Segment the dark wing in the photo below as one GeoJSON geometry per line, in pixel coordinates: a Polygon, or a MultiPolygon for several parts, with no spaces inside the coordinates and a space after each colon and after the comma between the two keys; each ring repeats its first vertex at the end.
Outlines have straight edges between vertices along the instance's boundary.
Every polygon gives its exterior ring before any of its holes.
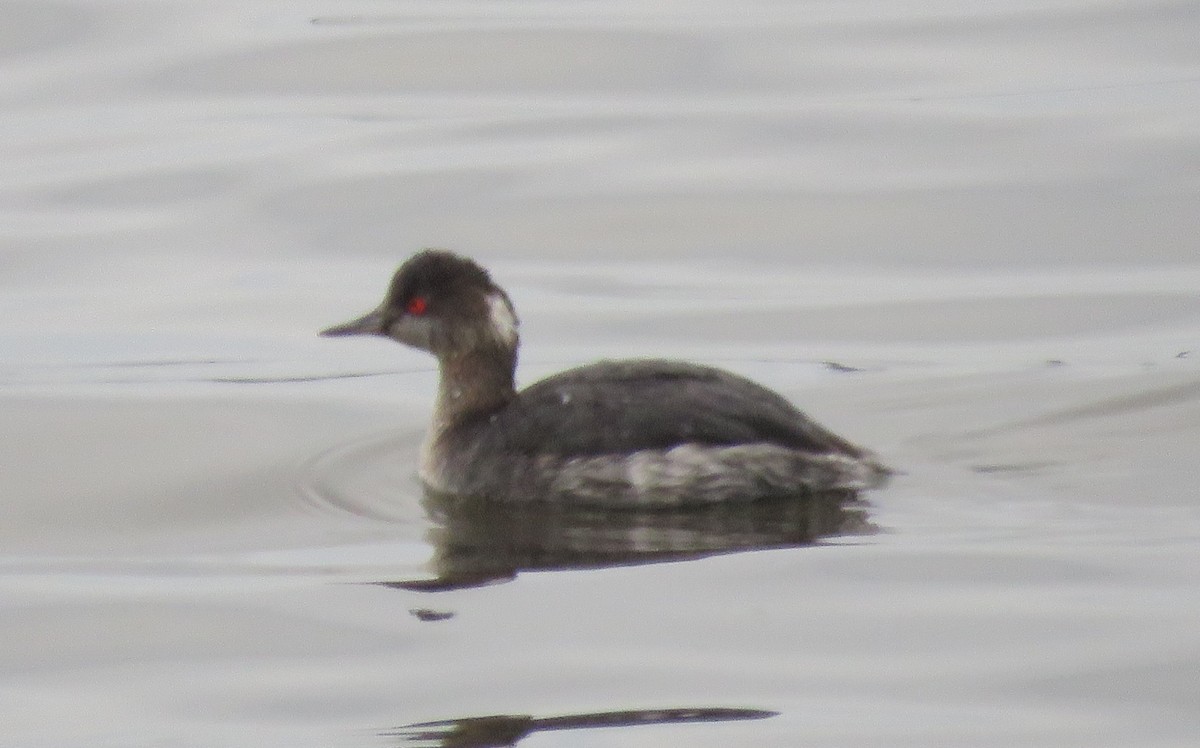
{"type": "Polygon", "coordinates": [[[834,452],[858,457],[865,452],[806,417],[783,397],[747,379],[718,369],[670,361],[637,360],[596,363],[547,378],[522,391],[515,402],[480,426],[491,447],[510,453],[584,456],[650,449],[664,449],[684,443],[712,445],[769,443],[815,453],[834,452]]]}

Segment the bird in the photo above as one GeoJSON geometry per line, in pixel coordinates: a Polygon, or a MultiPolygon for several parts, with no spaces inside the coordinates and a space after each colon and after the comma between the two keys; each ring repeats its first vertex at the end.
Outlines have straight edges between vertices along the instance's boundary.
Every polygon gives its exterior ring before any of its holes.
{"type": "Polygon", "coordinates": [[[440,377],[430,426],[421,449],[419,477],[431,491],[503,502],[548,502],[601,507],[684,507],[804,496],[827,491],[857,492],[882,485],[893,472],[872,452],[841,437],[811,419],[778,393],[737,374],[701,364],[659,359],[604,360],[552,375],[518,391],[515,382],[519,343],[518,317],[509,296],[476,261],[445,249],[426,249],[412,256],[396,270],[381,304],[367,314],[320,332],[324,336],[379,335],[434,355],[440,377]]]}

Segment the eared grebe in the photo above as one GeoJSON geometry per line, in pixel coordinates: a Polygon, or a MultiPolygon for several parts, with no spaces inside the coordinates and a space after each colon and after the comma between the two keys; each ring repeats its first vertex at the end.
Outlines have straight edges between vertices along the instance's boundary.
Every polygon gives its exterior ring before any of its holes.
{"type": "Polygon", "coordinates": [[[545,500],[616,506],[705,504],[797,495],[812,491],[857,490],[880,485],[889,473],[872,454],[816,424],[779,395],[744,378],[715,368],[664,360],[605,361],[559,373],[518,392],[513,385],[518,345],[518,320],[507,294],[473,261],[444,250],[424,250],[400,266],[380,307],[362,317],[321,332],[326,336],[378,334],[435,355],[441,376],[432,424],[422,450],[421,478],[435,491],[505,501],[545,500]]]}

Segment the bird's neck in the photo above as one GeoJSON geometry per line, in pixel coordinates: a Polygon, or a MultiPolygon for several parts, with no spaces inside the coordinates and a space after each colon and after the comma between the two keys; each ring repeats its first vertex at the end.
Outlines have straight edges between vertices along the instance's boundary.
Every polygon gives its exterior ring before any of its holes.
{"type": "Polygon", "coordinates": [[[514,376],[516,361],[516,350],[489,347],[460,354],[439,357],[440,381],[434,416],[434,433],[438,433],[467,418],[483,416],[498,411],[515,398],[514,376]]]}

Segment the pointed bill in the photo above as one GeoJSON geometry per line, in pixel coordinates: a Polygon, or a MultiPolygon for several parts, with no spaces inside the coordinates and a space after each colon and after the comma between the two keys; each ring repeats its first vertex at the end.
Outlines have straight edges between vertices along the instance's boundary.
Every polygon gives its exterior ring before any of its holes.
{"type": "Polygon", "coordinates": [[[359,318],[331,327],[320,332],[321,336],[327,337],[361,335],[383,334],[383,317],[381,311],[377,309],[359,318]]]}

